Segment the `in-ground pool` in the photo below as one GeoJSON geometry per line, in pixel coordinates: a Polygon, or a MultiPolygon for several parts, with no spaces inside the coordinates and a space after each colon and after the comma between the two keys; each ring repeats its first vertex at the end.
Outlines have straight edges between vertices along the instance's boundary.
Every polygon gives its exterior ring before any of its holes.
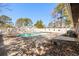
{"type": "Polygon", "coordinates": [[[17,36],[22,37],[31,37],[41,35],[44,33],[24,33],[22,34],[17,34],[17,36]]]}

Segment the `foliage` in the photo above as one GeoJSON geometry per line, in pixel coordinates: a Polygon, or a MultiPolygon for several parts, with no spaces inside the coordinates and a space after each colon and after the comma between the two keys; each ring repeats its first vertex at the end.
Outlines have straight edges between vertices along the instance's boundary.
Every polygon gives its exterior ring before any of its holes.
{"type": "Polygon", "coordinates": [[[5,15],[1,15],[0,18],[0,26],[2,27],[6,27],[7,26],[8,27],[12,26],[10,23],[12,19],[9,17],[5,15]]]}
{"type": "Polygon", "coordinates": [[[70,27],[71,23],[71,21],[69,20],[65,20],[65,25],[66,23],[67,27],[70,27]]]}
{"type": "Polygon", "coordinates": [[[53,16],[57,15],[55,14],[60,14],[60,17],[56,16],[56,18],[60,18],[61,20],[61,21],[66,20],[65,23],[67,26],[70,26],[72,22],[71,21],[70,22],[71,18],[69,15],[68,8],[67,9],[68,5],[67,3],[59,3],[56,8],[55,7],[53,14],[54,12],[53,16]],[[62,17],[63,18],[61,18],[61,17],[62,17]],[[64,18],[65,18],[65,19],[64,20],[64,18]]]}
{"type": "Polygon", "coordinates": [[[55,12],[60,13],[61,11],[64,7],[64,3],[62,3],[58,4],[59,5],[55,8],[55,12]]]}
{"type": "MultiPolygon", "coordinates": [[[[0,18],[0,27],[1,25],[0,29],[1,27],[5,27],[7,24],[13,26],[9,23],[11,22],[11,18],[5,15],[1,15],[0,18]]],[[[11,9],[7,8],[10,6],[8,4],[4,3],[0,3],[0,12],[2,12],[6,10],[11,11],[11,9]]]]}
{"type": "Polygon", "coordinates": [[[28,18],[19,18],[18,20],[17,18],[16,25],[16,26],[20,26],[18,27],[24,26],[28,26],[32,25],[32,20],[28,18]]]}
{"type": "Polygon", "coordinates": [[[3,26],[6,28],[12,28],[14,27],[10,24],[7,24],[3,26]]]}
{"type": "Polygon", "coordinates": [[[5,15],[1,15],[0,18],[0,22],[7,23],[11,22],[11,18],[5,15]]]}
{"type": "Polygon", "coordinates": [[[44,28],[45,27],[42,20],[38,20],[34,25],[35,27],[40,28],[44,28]]]}

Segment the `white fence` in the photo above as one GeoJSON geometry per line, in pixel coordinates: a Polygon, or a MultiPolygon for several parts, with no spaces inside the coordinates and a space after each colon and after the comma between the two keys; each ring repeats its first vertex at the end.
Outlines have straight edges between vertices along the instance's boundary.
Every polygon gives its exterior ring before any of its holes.
{"type": "Polygon", "coordinates": [[[69,31],[69,28],[68,28],[45,28],[41,29],[34,29],[35,32],[53,32],[62,33],[66,33],[68,29],[69,31]]]}
{"type": "Polygon", "coordinates": [[[10,28],[3,30],[1,30],[7,33],[8,32],[16,33],[17,32],[21,33],[34,32],[52,32],[61,33],[62,34],[68,32],[66,31],[70,29],[68,28],[44,28],[40,29],[36,28],[29,28],[23,27],[25,28],[18,28],[12,29],[14,28],[10,28]]]}

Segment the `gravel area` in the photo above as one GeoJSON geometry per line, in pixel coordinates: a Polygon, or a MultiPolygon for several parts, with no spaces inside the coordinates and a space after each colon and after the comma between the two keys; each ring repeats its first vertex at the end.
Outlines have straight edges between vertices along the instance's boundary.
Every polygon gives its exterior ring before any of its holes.
{"type": "MultiPolygon", "coordinates": [[[[55,39],[51,37],[50,40],[46,37],[44,36],[38,36],[34,37],[27,38],[17,37],[6,37],[2,39],[5,41],[1,41],[4,43],[2,45],[1,43],[0,49],[1,47],[0,52],[1,54],[0,55],[4,55],[5,57],[5,55],[10,56],[78,56],[79,54],[79,42],[77,41],[71,41],[61,40],[55,39]]],[[[52,34],[51,35],[52,37],[52,34]]]]}

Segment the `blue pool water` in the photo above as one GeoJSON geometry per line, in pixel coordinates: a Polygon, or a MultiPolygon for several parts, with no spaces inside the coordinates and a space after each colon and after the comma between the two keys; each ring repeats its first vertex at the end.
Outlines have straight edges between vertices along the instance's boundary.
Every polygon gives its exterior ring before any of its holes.
{"type": "Polygon", "coordinates": [[[38,33],[26,33],[22,34],[17,34],[17,36],[22,37],[27,37],[38,36],[40,34],[38,33]]]}

